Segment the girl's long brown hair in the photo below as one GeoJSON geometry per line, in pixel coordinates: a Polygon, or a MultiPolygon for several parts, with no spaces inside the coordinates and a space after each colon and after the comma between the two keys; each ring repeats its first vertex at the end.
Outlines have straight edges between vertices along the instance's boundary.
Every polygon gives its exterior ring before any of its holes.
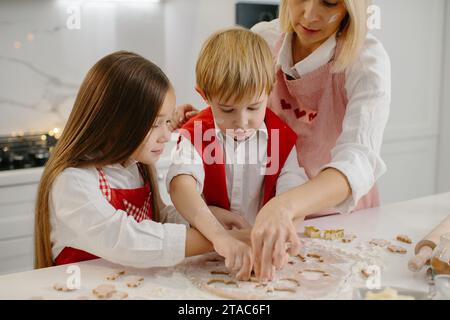
{"type": "MultiPolygon", "coordinates": [[[[155,121],[160,110],[166,95],[171,86],[169,80],[160,68],[146,59],[134,53],[123,51],[119,51],[106,56],[96,63],[89,71],[82,83],[69,118],[60,138],[44,170],[38,190],[35,212],[35,268],[49,267],[53,265],[52,252],[52,244],[50,240],[49,196],[52,185],[57,176],[65,169],[69,167],[85,167],[94,166],[99,167],[111,164],[120,163],[128,159],[144,140],[155,121]]],[[[153,211],[156,220],[158,219],[157,190],[152,168],[143,165],[145,174],[144,179],[149,182],[153,191],[152,196],[153,211]]]]}

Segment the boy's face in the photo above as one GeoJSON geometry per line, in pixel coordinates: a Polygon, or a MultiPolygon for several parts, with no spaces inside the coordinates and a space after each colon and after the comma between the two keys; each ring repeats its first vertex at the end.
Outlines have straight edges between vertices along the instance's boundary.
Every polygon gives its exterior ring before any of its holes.
{"type": "Polygon", "coordinates": [[[255,96],[250,99],[246,99],[242,102],[236,103],[233,101],[219,101],[216,99],[207,102],[211,105],[216,124],[220,130],[224,133],[232,136],[235,140],[240,141],[245,140],[254,134],[260,127],[264,121],[268,96],[265,92],[259,96],[255,96]]]}

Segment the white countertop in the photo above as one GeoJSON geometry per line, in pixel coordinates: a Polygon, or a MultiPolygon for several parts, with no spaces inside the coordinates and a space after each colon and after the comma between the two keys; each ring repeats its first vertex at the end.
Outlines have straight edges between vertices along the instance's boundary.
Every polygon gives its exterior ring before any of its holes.
{"type": "Polygon", "coordinates": [[[17,185],[28,184],[37,184],[40,179],[44,169],[43,167],[38,167],[34,168],[20,169],[0,171],[0,187],[5,187],[17,185]]]}
{"type": "MultiPolygon", "coordinates": [[[[309,220],[299,227],[299,231],[303,231],[303,225],[314,225],[320,228],[344,228],[346,232],[350,232],[357,235],[358,239],[363,241],[378,238],[393,240],[399,234],[407,234],[413,241],[412,245],[401,244],[409,250],[406,255],[385,254],[385,268],[382,273],[381,286],[391,286],[422,291],[428,291],[428,286],[425,280],[425,268],[418,273],[414,273],[408,270],[407,263],[414,251],[414,245],[450,213],[450,193],[446,193],[395,204],[388,205],[377,208],[365,210],[348,215],[338,215],[309,220]]],[[[51,288],[55,282],[64,282],[70,274],[66,274],[67,266],[61,266],[1,276],[0,281],[0,299],[29,299],[33,297],[39,297],[57,299],[74,299],[78,297],[88,295],[92,289],[99,284],[106,283],[105,277],[117,266],[101,259],[77,263],[81,271],[81,289],[74,292],[64,293],[57,292],[51,288]]],[[[126,268],[128,274],[138,274],[144,276],[145,280],[142,288],[132,289],[127,290],[131,298],[154,298],[158,299],[169,298],[191,299],[216,298],[200,291],[192,286],[190,282],[179,273],[173,273],[169,271],[161,273],[161,269],[150,269],[142,270],[126,268]],[[132,296],[130,290],[136,290],[132,296]]],[[[119,291],[121,284],[125,290],[124,283],[117,283],[119,291]]]]}

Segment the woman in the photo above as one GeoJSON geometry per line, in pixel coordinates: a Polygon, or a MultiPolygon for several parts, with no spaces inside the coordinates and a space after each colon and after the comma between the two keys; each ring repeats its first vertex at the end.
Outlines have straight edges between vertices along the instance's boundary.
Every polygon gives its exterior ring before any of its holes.
{"type": "Polygon", "coordinates": [[[304,167],[310,180],[306,183],[291,190],[271,200],[259,212],[251,236],[254,255],[255,273],[260,279],[271,279],[274,267],[281,268],[286,260],[286,246],[292,255],[298,250],[299,242],[294,223],[311,216],[335,212],[345,213],[379,205],[379,200],[375,182],[387,169],[380,155],[383,134],[389,114],[390,98],[390,60],[379,41],[366,32],[368,0],[281,0],[279,20],[257,24],[252,30],[263,36],[271,47],[276,64],[277,81],[269,100],[269,107],[295,130],[298,136],[297,145],[299,164],[304,167]]]}

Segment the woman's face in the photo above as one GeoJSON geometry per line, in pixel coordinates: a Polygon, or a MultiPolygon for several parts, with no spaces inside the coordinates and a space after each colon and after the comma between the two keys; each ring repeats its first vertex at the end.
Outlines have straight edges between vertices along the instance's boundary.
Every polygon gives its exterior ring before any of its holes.
{"type": "Polygon", "coordinates": [[[175,109],[176,99],[173,89],[170,89],[167,93],[164,101],[155,123],[145,139],[132,155],[131,158],[145,164],[153,164],[159,159],[164,150],[165,145],[170,139],[173,131],[172,120],[173,113],[175,109]]]}
{"type": "Polygon", "coordinates": [[[319,46],[338,30],[347,13],[347,12],[344,0],[288,0],[288,8],[291,19],[291,23],[299,39],[302,46],[314,47],[314,49],[319,46]]]}

